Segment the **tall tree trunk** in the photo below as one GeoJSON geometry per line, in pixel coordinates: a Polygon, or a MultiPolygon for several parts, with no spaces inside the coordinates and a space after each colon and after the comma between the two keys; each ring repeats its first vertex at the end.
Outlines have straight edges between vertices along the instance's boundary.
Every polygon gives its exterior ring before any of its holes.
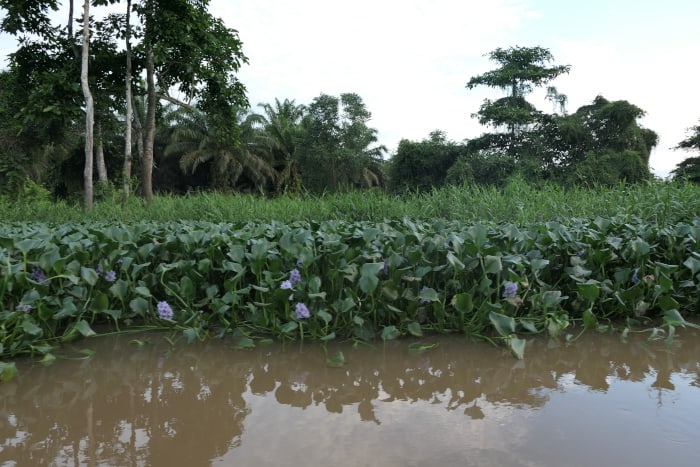
{"type": "Polygon", "coordinates": [[[86,121],[85,144],[84,191],[84,208],[86,212],[92,211],[93,203],[93,136],[94,114],[94,104],[88,81],[89,38],[89,0],[84,0],[84,14],[83,37],[82,51],[81,74],[81,84],[86,104],[86,121]]]}
{"type": "Polygon", "coordinates": [[[142,196],[145,200],[147,204],[151,203],[153,195],[152,186],[152,176],[154,149],[155,127],[156,94],[154,72],[154,57],[152,45],[148,43],[147,47],[146,58],[147,84],[147,102],[146,121],[144,151],[141,163],[141,167],[142,181],[141,179],[142,196]]]}
{"type": "Polygon", "coordinates": [[[132,160],[132,130],[133,108],[131,83],[132,77],[132,67],[130,38],[131,34],[130,18],[131,0],[127,0],[126,25],[125,33],[126,51],[126,79],[125,83],[126,95],[126,111],[125,144],[124,161],[122,177],[123,177],[123,192],[124,202],[129,199],[130,191],[130,184],[132,160]]]}
{"type": "Polygon", "coordinates": [[[137,151],[138,156],[139,160],[143,160],[144,154],[144,139],[143,126],[140,117],[134,98],[132,93],[133,124],[134,138],[136,139],[137,151]]]}
{"type": "Polygon", "coordinates": [[[69,38],[72,39],[73,35],[73,26],[74,6],[74,2],[75,1],[71,0],[69,2],[69,14],[67,28],[69,38]]]}
{"type": "Polygon", "coordinates": [[[104,157],[104,148],[102,134],[102,130],[101,123],[98,117],[94,126],[97,134],[97,138],[95,152],[95,161],[97,166],[98,180],[106,185],[108,183],[108,179],[106,167],[104,157]]]}

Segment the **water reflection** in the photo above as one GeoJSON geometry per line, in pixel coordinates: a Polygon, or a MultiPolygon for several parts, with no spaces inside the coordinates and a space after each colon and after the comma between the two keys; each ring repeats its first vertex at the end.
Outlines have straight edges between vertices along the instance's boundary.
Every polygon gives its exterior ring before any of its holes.
{"type": "MultiPolygon", "coordinates": [[[[526,361],[515,361],[500,349],[456,337],[426,338],[425,343],[439,343],[438,348],[418,354],[407,350],[408,341],[391,342],[373,349],[336,344],[329,351],[343,350],[348,364],[341,368],[326,367],[324,354],[317,345],[272,345],[248,351],[234,350],[231,342],[214,341],[202,344],[178,346],[171,352],[160,337],[149,337],[153,344],[141,348],[130,343],[132,337],[102,338],[87,342],[97,353],[88,361],[59,361],[49,367],[20,365],[20,375],[13,381],[0,384],[0,465],[207,465],[216,464],[275,465],[299,462],[312,465],[330,462],[320,454],[325,448],[342,455],[332,462],[342,465],[367,465],[380,451],[386,465],[426,465],[427,459],[447,465],[483,465],[557,465],[571,447],[601,434],[598,424],[626,420],[615,434],[617,444],[657,439],[656,455],[681,455],[676,465],[700,460],[687,455],[700,429],[687,410],[699,405],[700,335],[685,330],[669,352],[661,343],[643,344],[642,337],[623,344],[614,336],[588,334],[571,346],[555,340],[538,339],[528,344],[526,361]],[[538,448],[532,441],[540,435],[565,445],[554,453],[538,448]],[[645,429],[634,414],[651,413],[645,429]],[[658,449],[664,435],[668,437],[669,449],[658,449]],[[304,433],[303,439],[289,434],[304,433]]],[[[641,465],[653,465],[653,457],[640,453],[641,465]]],[[[620,450],[619,462],[634,461],[620,450]]],[[[578,453],[585,465],[586,451],[578,453]]]]}

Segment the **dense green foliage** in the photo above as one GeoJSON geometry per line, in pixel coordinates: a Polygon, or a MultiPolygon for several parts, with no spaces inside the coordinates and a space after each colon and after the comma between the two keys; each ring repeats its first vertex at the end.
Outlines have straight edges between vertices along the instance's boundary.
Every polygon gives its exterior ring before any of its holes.
{"type": "MultiPolygon", "coordinates": [[[[674,178],[683,179],[700,184],[700,156],[692,156],[682,161],[673,172],[674,178]]],[[[689,136],[678,144],[677,149],[682,149],[688,151],[700,151],[700,125],[697,125],[689,128],[689,136]]]]}
{"type": "Polygon", "coordinates": [[[79,203],[52,202],[45,191],[38,190],[21,201],[0,197],[0,217],[7,221],[43,222],[57,224],[68,222],[103,221],[121,222],[199,220],[221,222],[277,221],[281,222],[337,220],[358,221],[380,221],[406,217],[418,219],[442,218],[467,222],[513,223],[518,225],[574,218],[615,217],[640,218],[662,223],[691,220],[700,215],[700,190],[691,184],[657,182],[612,188],[589,189],[573,187],[567,189],[557,184],[545,183],[537,187],[514,177],[503,187],[470,185],[448,186],[427,192],[407,191],[399,195],[390,195],[377,190],[364,192],[330,193],[322,195],[286,195],[270,199],[256,195],[231,195],[208,192],[183,196],[156,196],[150,208],[136,198],[123,205],[119,203],[119,194],[107,192],[91,213],[83,213],[79,203]]]}
{"type": "MultiPolygon", "coordinates": [[[[189,220],[155,222],[118,219],[53,222],[9,222],[0,227],[0,305],[0,353],[4,358],[25,354],[39,354],[50,360],[57,344],[106,330],[171,329],[191,340],[211,336],[244,335],[253,345],[257,338],[387,339],[430,332],[460,332],[503,340],[520,357],[527,334],[565,335],[575,322],[589,328],[616,326],[628,330],[646,326],[671,338],[676,325],[688,325],[683,316],[697,316],[700,297],[700,198],[695,185],[658,184],[589,194],[586,199],[583,192],[539,191],[515,181],[503,191],[484,191],[476,209],[475,191],[447,189],[417,196],[405,204],[405,210],[383,220],[345,220],[357,205],[367,207],[354,217],[374,219],[399,206],[402,201],[382,195],[289,200],[278,210],[303,220],[281,222],[251,215],[260,220],[231,222],[225,210],[205,215],[211,221],[189,220]],[[480,217],[500,220],[486,223],[475,220],[480,217]],[[420,217],[413,199],[425,210],[420,217]],[[416,217],[397,217],[406,212],[416,217]]],[[[171,205],[170,217],[230,202],[250,203],[247,213],[256,212],[256,200],[250,197],[210,197],[191,198],[189,212],[171,205]]],[[[2,366],[10,374],[10,363],[2,366]]]]}

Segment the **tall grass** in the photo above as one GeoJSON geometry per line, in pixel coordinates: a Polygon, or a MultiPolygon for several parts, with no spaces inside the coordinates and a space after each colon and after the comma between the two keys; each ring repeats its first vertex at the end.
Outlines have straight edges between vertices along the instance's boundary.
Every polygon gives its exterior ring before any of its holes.
{"type": "Polygon", "coordinates": [[[306,195],[269,198],[253,195],[202,193],[181,196],[163,195],[155,197],[149,207],[136,197],[123,204],[117,192],[107,199],[97,201],[92,212],[84,213],[79,203],[53,202],[44,199],[13,202],[0,197],[0,219],[6,222],[19,221],[58,223],[77,221],[117,221],[122,222],[196,220],[219,222],[279,221],[288,222],[297,220],[318,221],[340,219],[347,221],[381,221],[385,219],[407,218],[422,219],[440,218],[463,221],[526,224],[551,220],[563,221],[569,219],[620,216],[662,223],[700,218],[700,187],[696,185],[661,182],[593,189],[546,184],[537,186],[513,179],[505,188],[470,186],[451,186],[424,193],[387,194],[379,191],[336,193],[319,196],[306,195]]]}

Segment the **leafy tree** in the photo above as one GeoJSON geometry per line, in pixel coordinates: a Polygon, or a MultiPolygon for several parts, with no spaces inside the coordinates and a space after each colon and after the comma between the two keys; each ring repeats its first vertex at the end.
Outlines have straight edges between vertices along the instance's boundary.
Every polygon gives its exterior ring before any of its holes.
{"type": "Polygon", "coordinates": [[[294,100],[285,99],[282,103],[276,98],[274,105],[263,103],[259,104],[264,113],[254,114],[250,116],[251,124],[261,127],[257,139],[257,145],[270,155],[271,162],[277,172],[277,180],[275,188],[276,194],[287,191],[296,192],[301,191],[301,182],[299,174],[297,149],[303,130],[301,124],[305,111],[305,106],[296,104],[294,100]]]}
{"type": "MultiPolygon", "coordinates": [[[[674,179],[686,179],[694,183],[700,183],[700,156],[693,156],[681,161],[672,172],[674,179]]],[[[689,136],[678,144],[675,149],[692,150],[700,151],[700,125],[696,125],[688,129],[689,136]]]]}
{"type": "Polygon", "coordinates": [[[391,158],[388,169],[389,183],[389,188],[394,191],[416,190],[421,191],[427,191],[443,185],[450,170],[452,170],[450,180],[454,183],[466,181],[472,178],[470,165],[452,168],[455,163],[465,152],[465,147],[447,140],[446,133],[437,130],[430,133],[427,138],[419,142],[401,140],[395,154],[391,158]]]}
{"type": "Polygon", "coordinates": [[[650,152],[659,140],[657,134],[651,130],[642,128],[636,120],[646,115],[642,109],[626,101],[609,101],[598,95],[591,104],[580,107],[574,114],[551,119],[542,129],[548,141],[548,149],[554,162],[550,170],[553,178],[570,183],[589,183],[614,184],[622,180],[634,182],[650,178],[649,162],[650,152]]]}
{"type": "MultiPolygon", "coordinates": [[[[499,64],[499,68],[471,78],[466,86],[469,90],[483,85],[505,91],[507,95],[494,101],[486,98],[475,116],[481,124],[506,130],[496,138],[491,138],[483,143],[493,149],[500,149],[514,158],[523,158],[523,151],[527,148],[523,134],[531,129],[533,125],[539,122],[542,113],[524,98],[536,87],[544,86],[562,74],[570,72],[570,65],[547,66],[554,59],[549,50],[541,47],[515,47],[506,49],[498,48],[488,54],[489,58],[499,64]]],[[[566,98],[557,92],[555,88],[548,87],[548,97],[562,104],[565,103],[566,98]]]]}
{"type": "Polygon", "coordinates": [[[307,112],[302,121],[304,131],[298,148],[301,175],[305,187],[318,192],[329,189],[333,190],[377,186],[384,184],[383,165],[383,154],[387,151],[384,146],[373,146],[377,141],[377,130],[367,126],[371,116],[360,96],[354,93],[345,93],[338,97],[322,94],[314,99],[308,107],[307,112]]]}
{"type": "Polygon", "coordinates": [[[242,45],[236,30],[227,28],[220,19],[214,17],[207,12],[208,0],[144,0],[134,6],[145,29],[141,49],[146,62],[147,105],[144,152],[141,164],[142,195],[149,203],[153,195],[152,178],[156,109],[158,99],[163,99],[179,105],[183,103],[169,96],[167,91],[174,88],[190,100],[197,100],[199,109],[210,115],[209,133],[221,144],[234,143],[236,135],[230,131],[235,127],[238,109],[248,105],[244,87],[233,75],[247,59],[242,51],[242,45]]]}
{"type": "Polygon", "coordinates": [[[253,145],[246,144],[254,138],[254,130],[245,120],[239,125],[242,142],[232,142],[219,139],[209,115],[195,108],[178,108],[169,114],[172,128],[171,140],[165,150],[165,155],[178,157],[182,172],[194,174],[201,165],[208,164],[213,187],[222,191],[227,191],[239,184],[244,177],[254,186],[262,189],[275,182],[277,173],[266,160],[255,153],[253,145]]]}

